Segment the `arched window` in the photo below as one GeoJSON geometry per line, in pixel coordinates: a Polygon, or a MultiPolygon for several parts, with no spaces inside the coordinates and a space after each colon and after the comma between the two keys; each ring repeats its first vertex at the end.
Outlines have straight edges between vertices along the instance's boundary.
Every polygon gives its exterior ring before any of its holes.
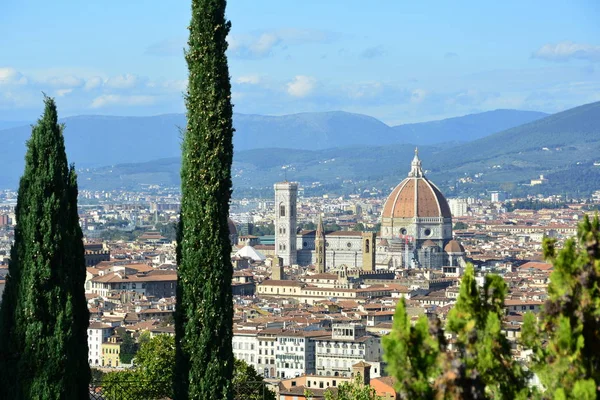
{"type": "Polygon", "coordinates": [[[370,248],[369,239],[366,239],[365,242],[365,253],[369,253],[370,252],[370,248]]]}
{"type": "Polygon", "coordinates": [[[280,215],[281,217],[285,217],[285,205],[280,205],[280,215]]]}

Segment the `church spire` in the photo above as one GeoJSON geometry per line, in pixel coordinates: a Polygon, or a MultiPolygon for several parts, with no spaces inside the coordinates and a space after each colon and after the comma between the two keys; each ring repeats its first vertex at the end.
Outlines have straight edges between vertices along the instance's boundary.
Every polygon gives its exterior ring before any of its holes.
{"type": "Polygon", "coordinates": [[[421,163],[421,161],[418,156],[418,149],[416,146],[415,150],[415,154],[413,159],[411,163],[411,170],[408,175],[410,177],[423,177],[423,173],[421,163]]]}

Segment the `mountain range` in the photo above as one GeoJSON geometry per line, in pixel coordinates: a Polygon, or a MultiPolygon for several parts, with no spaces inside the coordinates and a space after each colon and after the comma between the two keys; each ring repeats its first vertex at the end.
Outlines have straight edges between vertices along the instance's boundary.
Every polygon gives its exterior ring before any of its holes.
{"type": "MultiPolygon", "coordinates": [[[[337,111],[274,116],[234,114],[234,147],[236,152],[265,148],[286,148],[308,150],[319,150],[343,146],[384,145],[398,143],[419,144],[445,142],[461,142],[473,137],[481,137],[498,131],[543,117],[544,113],[512,110],[499,110],[439,121],[391,127],[370,116],[337,111]]],[[[79,167],[85,168],[128,163],[145,162],[162,158],[179,157],[181,150],[181,130],[186,125],[185,114],[168,114],[148,117],[78,116],[61,119],[65,126],[65,142],[69,159],[79,167]]],[[[0,187],[15,184],[22,170],[25,144],[31,132],[29,124],[0,130],[0,139],[4,145],[0,148],[0,158],[10,166],[10,170],[0,171],[0,187]]]]}
{"type": "MultiPolygon", "coordinates": [[[[305,113],[277,117],[237,114],[233,117],[236,129],[233,174],[235,192],[239,194],[249,190],[270,190],[273,182],[287,178],[322,191],[366,190],[370,187],[389,188],[406,176],[416,143],[430,177],[447,191],[458,188],[457,180],[461,178],[477,190],[506,183],[520,183],[541,174],[565,174],[569,169],[592,165],[599,150],[600,130],[600,101],[552,115],[529,111],[499,110],[436,121],[390,127],[377,119],[364,115],[341,112],[305,113]]],[[[151,117],[120,117],[80,116],[65,119],[65,140],[70,161],[75,162],[80,172],[80,187],[85,188],[110,189],[119,187],[138,188],[142,183],[170,185],[179,185],[180,127],[185,126],[185,117],[181,113],[151,117]]],[[[30,127],[18,127],[0,131],[4,145],[0,152],[0,157],[15,167],[0,171],[0,187],[14,187],[22,170],[24,143],[29,134],[30,127]]],[[[585,173],[595,174],[596,168],[585,173]]]]}
{"type": "MultiPolygon", "coordinates": [[[[594,164],[600,160],[600,102],[578,107],[469,142],[456,144],[443,143],[419,147],[419,153],[428,176],[448,194],[474,194],[501,189],[519,192],[562,193],[587,193],[600,188],[600,168],[594,164]],[[521,185],[541,174],[546,175],[550,183],[537,187],[528,187],[521,185]]],[[[238,151],[234,154],[233,177],[235,195],[270,194],[273,182],[285,179],[298,181],[312,193],[338,192],[353,193],[380,188],[384,193],[405,177],[414,153],[414,145],[401,143],[381,146],[348,146],[319,150],[269,148],[238,151]]],[[[140,183],[171,185],[179,185],[180,158],[174,157],[143,163],[131,163],[85,171],[81,176],[85,185],[96,188],[109,187],[139,187],[140,183]]]]}

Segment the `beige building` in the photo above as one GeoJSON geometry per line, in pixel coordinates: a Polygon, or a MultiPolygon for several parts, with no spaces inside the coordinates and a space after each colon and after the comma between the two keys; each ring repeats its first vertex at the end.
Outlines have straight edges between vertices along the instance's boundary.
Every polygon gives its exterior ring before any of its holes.
{"type": "Polygon", "coordinates": [[[112,335],[114,336],[109,337],[106,342],[102,343],[101,347],[102,351],[102,367],[120,367],[120,352],[122,343],[122,339],[116,335],[112,335]]]}

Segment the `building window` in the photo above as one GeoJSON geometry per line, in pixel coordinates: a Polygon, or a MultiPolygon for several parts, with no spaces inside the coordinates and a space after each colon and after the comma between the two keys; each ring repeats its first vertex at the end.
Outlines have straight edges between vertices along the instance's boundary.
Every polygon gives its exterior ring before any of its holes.
{"type": "Polygon", "coordinates": [[[284,205],[280,205],[280,215],[281,217],[285,217],[285,207],[284,205]]]}

